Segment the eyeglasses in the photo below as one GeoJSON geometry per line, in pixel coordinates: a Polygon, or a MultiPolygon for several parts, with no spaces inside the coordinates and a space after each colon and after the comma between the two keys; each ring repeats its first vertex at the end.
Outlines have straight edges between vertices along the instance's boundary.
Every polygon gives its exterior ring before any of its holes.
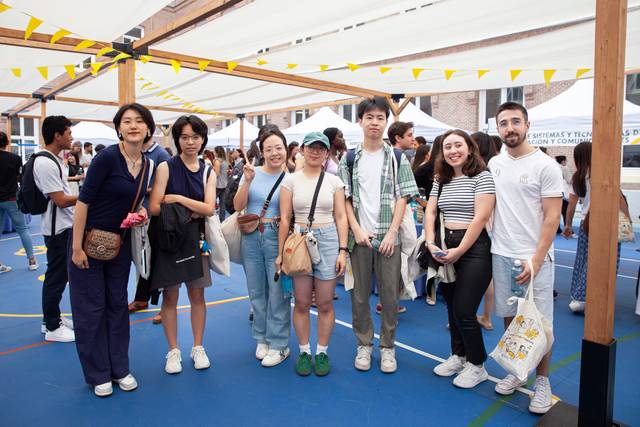
{"type": "Polygon", "coordinates": [[[189,141],[190,140],[195,143],[201,142],[202,140],[202,136],[198,134],[193,134],[195,135],[180,135],[179,140],[181,142],[185,143],[189,141]]]}
{"type": "Polygon", "coordinates": [[[308,145],[304,147],[307,150],[317,153],[323,152],[323,151],[327,150],[326,146],[322,145],[311,144],[313,145],[308,145]]]}

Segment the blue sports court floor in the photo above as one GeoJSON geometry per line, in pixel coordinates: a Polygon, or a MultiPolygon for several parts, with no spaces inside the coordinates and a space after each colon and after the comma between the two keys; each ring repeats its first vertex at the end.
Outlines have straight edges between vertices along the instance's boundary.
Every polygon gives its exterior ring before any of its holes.
{"type": "MultiPolygon", "coordinates": [[[[205,345],[212,362],[211,369],[196,372],[188,356],[192,344],[187,297],[181,296],[182,309],[179,315],[179,340],[183,355],[183,372],[172,377],[163,370],[167,348],[162,327],[152,324],[153,311],[131,314],[130,368],[140,384],[138,391],[126,393],[116,388],[110,398],[102,399],[95,397],[91,388],[84,384],[74,344],[45,343],[40,333],[42,276],[46,268],[43,242],[37,218],[31,226],[41,268],[34,272],[28,271],[20,241],[16,234],[4,234],[0,241],[0,260],[12,266],[14,271],[0,276],[0,426],[37,425],[196,425],[253,426],[263,425],[328,426],[356,425],[387,426],[429,425],[472,426],[531,426],[539,419],[527,411],[529,396],[522,391],[506,399],[494,393],[493,382],[487,381],[473,390],[460,390],[451,385],[450,379],[435,377],[432,368],[449,353],[449,341],[446,325],[446,310],[442,300],[432,308],[422,299],[405,303],[409,310],[400,316],[397,337],[398,372],[392,375],[384,375],[378,370],[379,354],[374,351],[375,365],[369,373],[358,372],[353,367],[355,341],[350,326],[351,317],[349,296],[339,287],[339,300],[335,302],[337,322],[329,350],[333,369],[328,377],[298,377],[294,371],[297,343],[293,334],[291,339],[292,357],[275,368],[262,368],[255,358],[248,319],[249,304],[243,270],[234,264],[231,278],[214,276],[214,286],[207,290],[208,312],[205,345]]],[[[640,259],[635,245],[624,245],[618,278],[615,331],[618,339],[614,418],[630,425],[640,425],[640,372],[637,361],[640,350],[640,318],[634,314],[636,280],[640,259]]],[[[554,395],[572,404],[577,404],[580,363],[580,350],[584,318],[568,311],[568,296],[576,241],[557,238],[556,287],[555,338],[551,381],[554,395]]],[[[501,319],[493,317],[494,331],[484,333],[488,352],[494,347],[501,335],[501,319]]],[[[486,365],[491,376],[502,377],[505,373],[490,359],[486,365]]],[[[65,313],[71,312],[66,291],[61,305],[65,313]]],[[[132,278],[129,288],[130,296],[136,289],[132,278]]]]}

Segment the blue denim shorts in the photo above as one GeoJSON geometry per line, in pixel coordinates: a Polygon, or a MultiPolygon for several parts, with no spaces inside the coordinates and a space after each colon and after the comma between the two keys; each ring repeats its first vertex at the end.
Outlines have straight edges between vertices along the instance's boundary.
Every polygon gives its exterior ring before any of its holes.
{"type": "Polygon", "coordinates": [[[339,240],[335,223],[321,228],[312,228],[313,233],[318,242],[318,248],[320,255],[320,263],[311,265],[313,270],[311,276],[320,280],[332,280],[337,278],[336,263],[339,252],[339,240]]]}

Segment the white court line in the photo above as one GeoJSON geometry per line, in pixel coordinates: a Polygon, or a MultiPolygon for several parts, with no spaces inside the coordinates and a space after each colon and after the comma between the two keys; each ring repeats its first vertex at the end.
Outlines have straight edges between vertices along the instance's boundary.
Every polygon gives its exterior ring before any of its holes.
{"type": "MultiPolygon", "coordinates": [[[[577,251],[563,249],[559,249],[555,248],[555,251],[560,252],[572,253],[575,254],[576,252],[577,251]]],[[[626,258],[621,257],[620,260],[628,261],[633,262],[640,263],[640,259],[636,259],[626,258]]]]}
{"type": "MultiPolygon", "coordinates": [[[[19,239],[21,237],[19,236],[15,236],[8,238],[0,239],[0,242],[6,241],[19,239]]],[[[31,236],[39,236],[43,234],[41,233],[33,233],[35,234],[31,234],[31,236]]]]}
{"type": "MultiPolygon", "coordinates": [[[[637,280],[637,277],[625,275],[618,274],[617,277],[628,278],[628,279],[637,280]]],[[[564,265],[556,264],[554,265],[557,267],[564,268],[573,270],[573,267],[564,265]]]]}
{"type": "MultiPolygon", "coordinates": [[[[444,362],[445,359],[405,344],[398,341],[394,341],[394,344],[398,347],[419,355],[423,357],[431,359],[440,363],[444,362]]],[[[353,325],[335,318],[335,323],[353,330],[353,325]]],[[[524,394],[529,396],[533,396],[534,392],[520,386],[517,390],[524,394]]],[[[489,380],[497,384],[501,379],[489,375],[489,380]]],[[[311,310],[310,309],[310,313],[316,316],[318,315],[317,311],[311,310]]],[[[380,337],[379,334],[374,333],[374,338],[379,340],[380,337]]],[[[291,305],[294,306],[293,302],[291,305]]]]}

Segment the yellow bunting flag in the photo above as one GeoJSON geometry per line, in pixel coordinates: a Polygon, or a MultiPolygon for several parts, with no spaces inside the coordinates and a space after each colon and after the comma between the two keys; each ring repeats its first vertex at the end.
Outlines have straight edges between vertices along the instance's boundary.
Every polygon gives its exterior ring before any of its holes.
{"type": "Polygon", "coordinates": [[[145,63],[145,64],[149,62],[152,58],[151,56],[147,55],[141,55],[139,58],[141,62],[145,63]]]}
{"type": "Polygon", "coordinates": [[[210,62],[211,61],[205,60],[201,60],[199,61],[198,62],[198,68],[200,72],[202,72],[206,69],[210,62]]]}
{"type": "Polygon", "coordinates": [[[155,95],[158,97],[161,97],[167,94],[169,92],[165,90],[163,90],[159,92],[155,95]]]}
{"type": "Polygon", "coordinates": [[[113,64],[109,67],[108,71],[110,71],[118,68],[118,65],[117,64],[113,64]]]}
{"type": "Polygon", "coordinates": [[[482,78],[485,74],[489,72],[491,70],[485,69],[480,69],[478,70],[477,71],[477,75],[478,79],[482,78]]]}
{"type": "Polygon", "coordinates": [[[413,68],[412,70],[413,78],[417,80],[422,72],[424,71],[424,68],[413,68]]]}
{"type": "Polygon", "coordinates": [[[44,22],[34,17],[30,17],[27,27],[25,31],[24,39],[27,40],[30,38],[34,30],[38,27],[44,22]]]}
{"type": "Polygon", "coordinates": [[[95,41],[89,40],[83,40],[82,42],[78,43],[79,44],[74,47],[74,50],[78,50],[77,51],[85,49],[90,47],[94,45],[95,43],[95,41]]]}
{"type": "Polygon", "coordinates": [[[48,80],[48,67],[37,67],[37,69],[45,80],[48,80]]]}
{"type": "Polygon", "coordinates": [[[544,72],[544,78],[546,87],[549,87],[551,79],[556,72],[556,70],[554,69],[545,69],[544,72]]]}
{"type": "Polygon", "coordinates": [[[238,62],[227,62],[227,68],[229,72],[233,72],[234,70],[239,64],[238,62]]]}
{"type": "Polygon", "coordinates": [[[298,65],[298,64],[289,63],[288,65],[287,63],[287,69],[291,69],[291,70],[295,69],[298,65]]]}
{"type": "Polygon", "coordinates": [[[100,62],[95,62],[97,63],[92,63],[91,65],[92,71],[91,69],[91,74],[95,76],[101,68],[102,67],[104,63],[100,62]]]}
{"type": "Polygon", "coordinates": [[[393,68],[389,67],[379,67],[379,70],[381,74],[383,74],[391,70],[393,68]]]}
{"type": "Polygon", "coordinates": [[[360,66],[352,63],[347,63],[347,67],[353,72],[361,68],[360,66]]]}
{"type": "Polygon", "coordinates": [[[257,62],[257,65],[261,66],[266,64],[269,63],[265,60],[261,58],[258,58],[256,62],[257,62]]]}
{"type": "Polygon", "coordinates": [[[510,73],[511,79],[513,82],[519,75],[522,71],[521,69],[513,69],[509,71],[511,72],[510,73]]]}
{"type": "Polygon", "coordinates": [[[67,73],[72,80],[76,79],[75,78],[75,66],[73,65],[65,65],[64,67],[67,73]]]}
{"type": "Polygon", "coordinates": [[[21,76],[21,69],[19,68],[12,68],[11,70],[14,76],[18,78],[22,77],[21,76]]]}
{"type": "Polygon", "coordinates": [[[322,64],[318,67],[320,67],[320,71],[324,72],[325,71],[329,68],[329,65],[325,64],[322,64]]]}
{"type": "Polygon", "coordinates": [[[579,68],[576,73],[576,77],[574,78],[578,79],[583,75],[591,71],[591,69],[589,68],[579,68]]]}
{"type": "Polygon", "coordinates": [[[131,58],[131,55],[123,52],[121,52],[117,55],[116,55],[112,61],[112,62],[116,62],[123,59],[131,58]]]}
{"type": "Polygon", "coordinates": [[[71,34],[71,32],[62,28],[59,30],[51,37],[50,44],[54,44],[55,43],[64,37],[65,37],[71,34]]]}
{"type": "Polygon", "coordinates": [[[139,88],[142,90],[154,84],[152,82],[148,82],[144,84],[139,88]]]}
{"type": "Polygon", "coordinates": [[[12,7],[3,3],[0,3],[0,13],[4,12],[9,9],[12,7]]]}
{"type": "Polygon", "coordinates": [[[445,78],[446,80],[450,80],[451,79],[453,75],[457,70],[451,70],[445,69],[444,72],[445,78]]]}
{"type": "Polygon", "coordinates": [[[96,57],[97,58],[99,59],[100,58],[106,54],[115,50],[112,47],[108,46],[106,47],[104,47],[97,52],[96,57]]]}
{"type": "Polygon", "coordinates": [[[177,60],[171,59],[170,58],[170,63],[172,67],[176,73],[177,74],[179,73],[181,66],[181,62],[177,60]]]}

